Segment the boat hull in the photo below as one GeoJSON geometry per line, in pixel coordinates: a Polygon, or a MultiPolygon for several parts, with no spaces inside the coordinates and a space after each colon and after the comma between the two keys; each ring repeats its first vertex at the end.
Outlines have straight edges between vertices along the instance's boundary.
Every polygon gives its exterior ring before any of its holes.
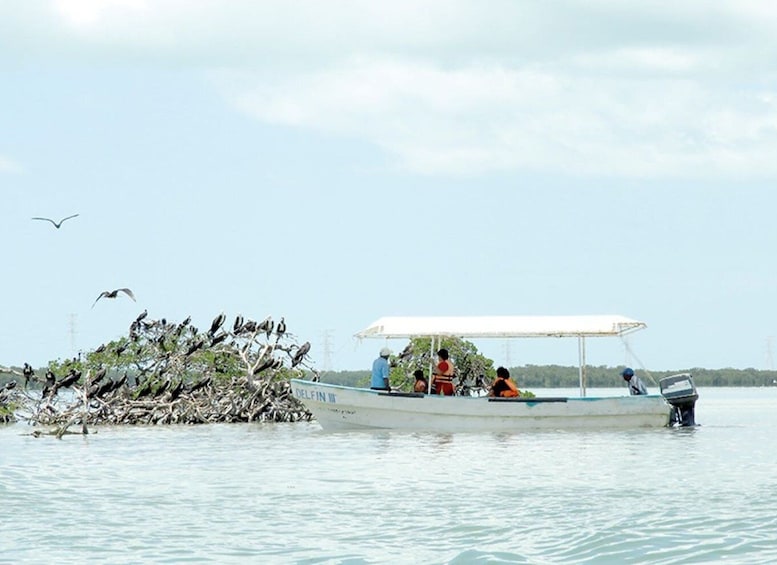
{"type": "Polygon", "coordinates": [[[360,429],[390,429],[449,432],[482,432],[486,431],[501,432],[550,429],[597,429],[659,427],[668,426],[671,408],[661,395],[610,397],[569,397],[522,399],[495,399],[484,397],[448,397],[433,395],[399,394],[292,379],[291,383],[294,396],[303,403],[325,430],[360,429]]]}

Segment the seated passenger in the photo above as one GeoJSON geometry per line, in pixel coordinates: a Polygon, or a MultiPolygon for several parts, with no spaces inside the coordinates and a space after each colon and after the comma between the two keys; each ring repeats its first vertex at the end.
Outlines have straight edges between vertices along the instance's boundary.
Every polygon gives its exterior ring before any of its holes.
{"type": "Polygon", "coordinates": [[[520,397],[520,392],[516,384],[510,377],[509,371],[505,368],[500,366],[497,370],[497,377],[490,390],[489,396],[496,397],[520,397]]]}
{"type": "Polygon", "coordinates": [[[428,381],[424,376],[422,370],[418,369],[419,370],[414,371],[413,375],[415,379],[414,388],[414,392],[419,393],[428,393],[428,381]]]}

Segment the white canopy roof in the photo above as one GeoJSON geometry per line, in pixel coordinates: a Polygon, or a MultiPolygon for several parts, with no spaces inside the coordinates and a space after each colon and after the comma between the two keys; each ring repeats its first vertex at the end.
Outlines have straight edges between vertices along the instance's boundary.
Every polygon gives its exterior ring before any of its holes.
{"type": "Polygon", "coordinates": [[[575,337],[617,336],[641,329],[646,328],[646,323],[618,315],[586,315],[582,316],[484,316],[420,317],[382,317],[354,336],[358,338],[408,338],[424,336],[454,336],[466,338],[575,337]]]}

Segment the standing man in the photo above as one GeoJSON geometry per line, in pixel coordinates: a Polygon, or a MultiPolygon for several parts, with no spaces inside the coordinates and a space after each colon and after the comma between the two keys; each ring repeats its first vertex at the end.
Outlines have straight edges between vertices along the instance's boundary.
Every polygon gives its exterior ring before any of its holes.
{"type": "Polygon", "coordinates": [[[438,359],[438,363],[433,370],[433,393],[449,396],[453,396],[455,391],[453,383],[453,379],[455,375],[455,368],[449,357],[448,349],[442,348],[437,353],[438,359]]]}
{"type": "Polygon", "coordinates": [[[627,367],[622,372],[622,376],[629,388],[630,395],[647,395],[648,393],[646,388],[638,376],[637,377],[632,369],[627,367]]]}
{"type": "Polygon", "coordinates": [[[390,369],[388,360],[392,350],[384,346],[380,351],[379,357],[373,361],[371,383],[371,389],[376,390],[384,390],[391,391],[389,377],[390,369]]]}

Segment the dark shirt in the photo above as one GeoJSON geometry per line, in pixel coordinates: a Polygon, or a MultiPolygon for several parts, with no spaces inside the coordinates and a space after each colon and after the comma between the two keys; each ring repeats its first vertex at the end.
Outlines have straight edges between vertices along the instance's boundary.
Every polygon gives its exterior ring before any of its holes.
{"type": "Polygon", "coordinates": [[[504,391],[511,390],[505,379],[499,378],[494,382],[492,389],[495,397],[500,397],[504,391]]]}

